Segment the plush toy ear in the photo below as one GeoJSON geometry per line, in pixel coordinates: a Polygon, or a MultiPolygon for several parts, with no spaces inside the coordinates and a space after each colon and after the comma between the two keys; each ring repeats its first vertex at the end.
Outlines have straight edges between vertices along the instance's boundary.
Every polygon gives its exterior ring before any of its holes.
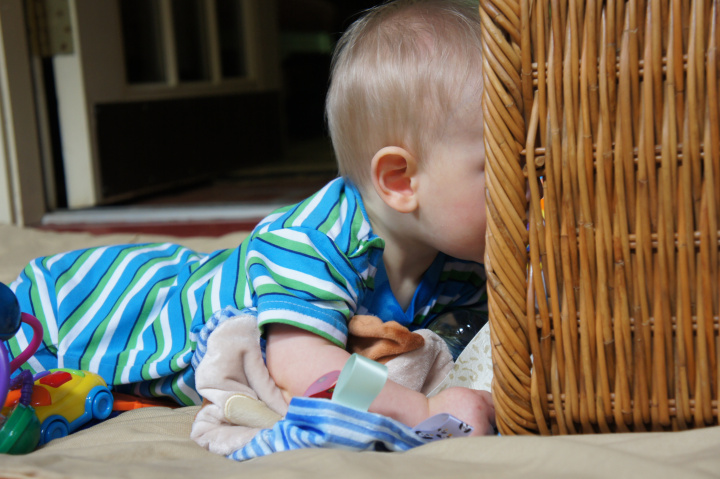
{"type": "Polygon", "coordinates": [[[425,343],[424,337],[412,331],[395,321],[383,322],[379,317],[368,315],[355,315],[348,323],[348,342],[347,347],[348,351],[362,355],[383,364],[398,356],[421,348],[425,343]]]}
{"type": "Polygon", "coordinates": [[[417,208],[416,185],[417,161],[413,155],[403,148],[391,146],[383,148],[376,153],[372,161],[371,171],[373,184],[377,193],[386,204],[397,211],[403,213],[413,212],[417,208]]]}

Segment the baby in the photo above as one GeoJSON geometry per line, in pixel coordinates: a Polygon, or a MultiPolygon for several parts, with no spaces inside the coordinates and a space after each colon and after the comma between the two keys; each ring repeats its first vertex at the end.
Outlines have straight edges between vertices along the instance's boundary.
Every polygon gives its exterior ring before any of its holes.
{"type": "MultiPolygon", "coordinates": [[[[423,327],[437,314],[450,309],[482,307],[478,287],[484,251],[485,218],[484,152],[480,98],[482,89],[480,26],[476,3],[461,1],[397,1],[373,8],[351,26],[336,47],[327,104],[327,119],[342,178],[332,185],[340,193],[313,202],[299,216],[324,216],[335,208],[330,235],[341,233],[334,242],[321,238],[326,247],[308,237],[318,231],[302,232],[303,241],[317,262],[323,276],[340,294],[326,299],[346,305],[357,301],[356,313],[368,313],[412,327],[423,327]],[[329,262],[343,269],[355,263],[351,276],[326,268],[329,262]]],[[[350,354],[344,350],[346,317],[339,321],[322,310],[308,318],[259,318],[267,333],[267,364],[271,375],[288,398],[302,393],[313,380],[329,370],[341,369],[350,354]]],[[[450,413],[475,426],[477,434],[490,433],[494,415],[489,393],[459,388],[448,389],[430,399],[389,381],[369,410],[413,425],[438,412],[450,413]]]]}
{"type": "MultiPolygon", "coordinates": [[[[204,255],[174,244],[116,245],[35,259],[12,285],[23,310],[37,316],[45,328],[44,343],[28,365],[36,371],[60,366],[96,371],[113,385],[132,384],[137,394],[170,396],[184,404],[200,403],[190,363],[199,331],[212,315],[227,307],[252,311],[266,340],[266,364],[271,376],[286,398],[302,395],[310,384],[327,372],[341,369],[350,355],[346,350],[349,319],[358,314],[372,315],[413,329],[424,328],[443,313],[462,310],[483,311],[487,308],[484,284],[485,186],[481,107],[482,76],[479,14],[475,3],[458,0],[397,0],[369,10],[341,37],[335,53],[326,113],[341,175],[307,200],[277,211],[265,218],[239,247],[204,255]]],[[[437,413],[450,413],[474,427],[474,434],[492,433],[495,415],[489,392],[452,387],[430,398],[389,380],[369,409],[412,426],[437,413]]],[[[27,341],[24,330],[9,343],[14,357],[27,341]]]]}

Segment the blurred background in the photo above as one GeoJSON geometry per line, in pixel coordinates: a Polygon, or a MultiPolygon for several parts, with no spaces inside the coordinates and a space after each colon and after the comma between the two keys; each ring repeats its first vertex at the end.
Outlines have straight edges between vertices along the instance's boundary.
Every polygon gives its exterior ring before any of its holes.
{"type": "Polygon", "coordinates": [[[275,207],[303,199],[337,174],[324,120],[324,105],[332,50],[337,39],[361,11],[381,2],[364,0],[0,0],[0,223],[63,230],[130,230],[183,233],[168,227],[191,223],[212,235],[248,227],[275,207]]]}

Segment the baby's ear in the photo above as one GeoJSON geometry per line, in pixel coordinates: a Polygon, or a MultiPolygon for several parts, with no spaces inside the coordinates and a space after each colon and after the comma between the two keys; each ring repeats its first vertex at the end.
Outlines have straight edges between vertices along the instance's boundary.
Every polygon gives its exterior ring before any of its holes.
{"type": "Polygon", "coordinates": [[[383,201],[389,206],[399,212],[406,213],[414,211],[417,207],[416,185],[417,161],[413,155],[403,148],[391,146],[383,148],[376,153],[372,161],[371,172],[374,188],[383,201]]]}

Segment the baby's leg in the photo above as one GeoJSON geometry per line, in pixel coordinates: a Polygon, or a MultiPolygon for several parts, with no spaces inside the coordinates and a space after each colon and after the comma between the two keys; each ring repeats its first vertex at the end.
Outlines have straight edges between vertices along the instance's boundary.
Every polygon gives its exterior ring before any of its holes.
{"type": "MultiPolygon", "coordinates": [[[[18,299],[22,311],[36,316],[44,328],[43,344],[25,366],[35,372],[62,367],[98,372],[109,384],[124,384],[173,376],[188,368],[194,345],[188,338],[192,317],[186,317],[182,306],[184,289],[177,279],[191,268],[191,264],[197,260],[197,254],[181,246],[168,244],[123,245],[107,246],[76,251],[40,258],[31,261],[11,287],[18,299]],[[173,300],[179,305],[168,307],[173,300]]],[[[16,357],[28,344],[32,333],[30,327],[24,327],[8,342],[11,356],[16,357]]]]}

